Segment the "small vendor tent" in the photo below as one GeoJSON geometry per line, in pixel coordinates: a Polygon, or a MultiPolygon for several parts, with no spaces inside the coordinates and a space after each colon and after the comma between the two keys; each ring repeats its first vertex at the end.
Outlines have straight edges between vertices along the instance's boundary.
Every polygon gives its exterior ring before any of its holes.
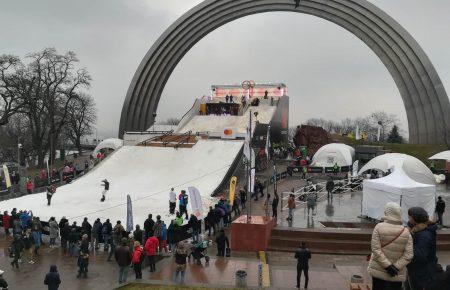
{"type": "Polygon", "coordinates": [[[379,170],[386,173],[401,169],[408,177],[417,182],[431,185],[435,185],[435,179],[433,174],[429,168],[420,160],[412,156],[404,154],[398,153],[388,153],[376,157],[371,160],[366,164],[359,170],[358,174],[361,174],[366,171],[374,169],[379,170]]]}
{"type": "Polygon", "coordinates": [[[312,165],[319,167],[332,167],[336,162],[339,167],[346,166],[351,166],[353,163],[355,152],[354,148],[345,144],[337,143],[332,143],[323,146],[315,153],[312,159],[312,165]]]}
{"type": "Polygon", "coordinates": [[[362,215],[379,220],[384,216],[384,206],[391,201],[400,204],[402,211],[402,220],[406,223],[408,219],[408,209],[416,206],[423,207],[428,213],[431,218],[434,212],[435,207],[436,189],[435,185],[424,184],[415,181],[410,178],[400,169],[395,171],[388,176],[378,179],[364,180],[363,185],[362,215]]]}
{"type": "Polygon", "coordinates": [[[429,159],[432,160],[444,160],[450,162],[450,150],[446,151],[444,151],[436,154],[430,157],[429,159]]]}
{"type": "Polygon", "coordinates": [[[123,145],[123,140],[115,138],[110,138],[104,140],[97,145],[92,154],[95,155],[101,150],[104,149],[109,149],[116,150],[122,147],[123,145]]]}

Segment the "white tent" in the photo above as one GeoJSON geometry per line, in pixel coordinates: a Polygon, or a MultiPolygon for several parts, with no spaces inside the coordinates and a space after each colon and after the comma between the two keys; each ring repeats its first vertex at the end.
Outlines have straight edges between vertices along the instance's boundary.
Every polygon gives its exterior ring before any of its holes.
{"type": "Polygon", "coordinates": [[[115,138],[110,138],[104,140],[97,145],[92,154],[95,155],[102,149],[106,149],[105,148],[116,150],[122,147],[123,145],[123,140],[115,138]]]}
{"type": "Polygon", "coordinates": [[[324,167],[332,167],[336,162],[340,167],[345,166],[352,166],[355,153],[354,148],[345,144],[337,143],[332,143],[322,146],[314,155],[312,161],[313,166],[324,167]]]}
{"type": "Polygon", "coordinates": [[[362,215],[370,217],[379,220],[384,216],[384,207],[387,202],[395,202],[401,205],[403,222],[407,223],[408,217],[407,212],[410,207],[419,206],[425,209],[432,218],[435,209],[436,189],[435,185],[426,184],[418,182],[412,179],[401,169],[397,169],[392,173],[385,177],[377,179],[364,180],[363,185],[362,215]]]}
{"type": "Polygon", "coordinates": [[[422,162],[418,159],[412,156],[404,154],[396,153],[388,153],[376,157],[371,160],[359,170],[358,175],[368,170],[374,169],[379,170],[386,172],[390,171],[392,172],[400,170],[408,176],[412,180],[417,182],[431,185],[435,185],[435,179],[433,174],[429,168],[422,162]]]}
{"type": "Polygon", "coordinates": [[[429,159],[432,160],[445,160],[449,162],[450,162],[450,150],[446,151],[444,151],[436,154],[430,157],[429,159]]]}

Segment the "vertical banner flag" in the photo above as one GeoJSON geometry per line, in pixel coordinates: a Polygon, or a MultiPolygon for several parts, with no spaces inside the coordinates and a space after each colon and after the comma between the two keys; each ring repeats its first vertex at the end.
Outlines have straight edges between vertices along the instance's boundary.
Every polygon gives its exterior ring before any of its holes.
{"type": "Polygon", "coordinates": [[[248,192],[253,193],[254,189],[255,181],[255,170],[253,167],[251,170],[251,174],[249,176],[248,188],[248,192]]]}
{"type": "Polygon", "coordinates": [[[230,187],[229,194],[230,204],[233,205],[235,197],[235,192],[237,181],[237,177],[235,176],[233,176],[230,181],[230,187]]]}
{"type": "Polygon", "coordinates": [[[11,187],[11,182],[10,178],[9,171],[6,165],[3,165],[3,170],[5,178],[6,187],[8,188],[11,187]]]}
{"type": "Polygon", "coordinates": [[[270,160],[270,152],[269,152],[271,144],[270,146],[270,124],[268,127],[266,139],[266,146],[265,151],[266,149],[266,155],[269,160],[270,160]]]}
{"type": "Polygon", "coordinates": [[[352,173],[353,177],[357,177],[358,176],[359,166],[359,160],[357,160],[353,163],[352,170],[353,168],[352,173]]]}
{"type": "Polygon", "coordinates": [[[199,219],[203,219],[203,206],[201,196],[199,190],[195,187],[188,187],[188,191],[190,200],[191,209],[193,214],[199,219]]]}
{"type": "Polygon", "coordinates": [[[130,195],[128,193],[127,198],[127,216],[126,231],[128,232],[132,232],[134,227],[133,226],[133,219],[132,204],[130,195]]]}

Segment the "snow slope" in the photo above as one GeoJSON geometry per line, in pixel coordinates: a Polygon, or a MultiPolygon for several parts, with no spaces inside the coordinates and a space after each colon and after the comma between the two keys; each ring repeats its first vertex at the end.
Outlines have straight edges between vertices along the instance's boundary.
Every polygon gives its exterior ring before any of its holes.
{"type": "Polygon", "coordinates": [[[91,172],[70,184],[58,188],[52,200],[51,207],[47,206],[46,193],[35,194],[0,202],[0,210],[6,210],[10,211],[14,208],[30,210],[42,220],[47,220],[54,215],[58,220],[64,215],[71,221],[81,222],[85,216],[92,222],[98,217],[103,221],[109,217],[113,223],[120,219],[125,226],[126,220],[126,196],[130,193],[133,205],[134,224],[142,225],[148,214],[152,213],[155,218],[159,213],[167,223],[170,219],[168,212],[168,201],[170,188],[174,187],[177,193],[191,185],[197,187],[201,194],[205,211],[214,200],[210,196],[223,179],[242,146],[242,141],[201,140],[192,148],[180,148],[176,150],[172,148],[125,146],[118,150],[91,172]],[[107,194],[105,202],[100,202],[102,189],[100,181],[106,178],[110,183],[110,189],[107,194]]]}

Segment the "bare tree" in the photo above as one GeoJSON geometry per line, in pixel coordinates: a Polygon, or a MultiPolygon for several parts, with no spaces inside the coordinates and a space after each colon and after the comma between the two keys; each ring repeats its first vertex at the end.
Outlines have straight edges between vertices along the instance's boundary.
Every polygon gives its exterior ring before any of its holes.
{"type": "Polygon", "coordinates": [[[20,99],[16,97],[18,91],[22,85],[19,79],[15,78],[15,72],[24,68],[19,58],[11,55],[1,55],[0,58],[0,126],[7,124],[10,118],[15,114],[22,108],[23,104],[20,99]]]}
{"type": "Polygon", "coordinates": [[[162,125],[178,125],[180,123],[180,119],[172,117],[170,117],[165,120],[160,122],[159,124],[162,125]]]}
{"type": "Polygon", "coordinates": [[[97,112],[95,107],[95,103],[93,99],[90,95],[85,94],[81,94],[69,104],[68,108],[68,112],[67,123],[65,127],[65,134],[76,147],[80,155],[82,153],[82,149],[81,142],[82,137],[92,134],[93,130],[93,126],[97,119],[97,112]]]}
{"type": "Polygon", "coordinates": [[[20,62],[16,64],[16,69],[9,74],[13,81],[9,84],[13,89],[15,96],[21,105],[20,111],[26,117],[30,133],[34,151],[37,156],[39,166],[43,166],[44,160],[46,153],[50,151],[50,160],[53,162],[60,135],[67,121],[68,113],[70,105],[80,94],[81,89],[89,87],[91,78],[85,69],[76,69],[75,65],[78,61],[74,53],[69,51],[63,55],[58,54],[54,48],[47,48],[40,52],[34,53],[27,56],[30,61],[26,66],[20,62]]]}

